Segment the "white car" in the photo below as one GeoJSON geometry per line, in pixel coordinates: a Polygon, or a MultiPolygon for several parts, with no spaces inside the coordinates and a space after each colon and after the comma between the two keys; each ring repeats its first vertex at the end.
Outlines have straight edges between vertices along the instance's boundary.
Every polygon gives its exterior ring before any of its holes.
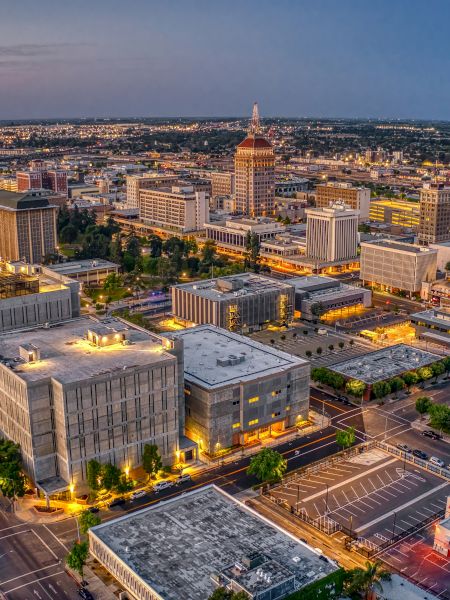
{"type": "Polygon", "coordinates": [[[134,500],[145,496],[146,495],[146,491],[144,490],[139,490],[131,494],[131,499],[134,500]]]}
{"type": "Polygon", "coordinates": [[[320,335],[327,335],[328,333],[327,329],[323,328],[319,328],[317,332],[319,336],[320,335]]]}
{"type": "Polygon", "coordinates": [[[430,463],[441,468],[444,468],[445,466],[445,465],[444,461],[434,456],[431,456],[429,460],[430,463]]]}
{"type": "Polygon", "coordinates": [[[153,492],[158,492],[167,488],[173,487],[175,482],[168,480],[164,481],[157,482],[153,487],[153,492]]]}

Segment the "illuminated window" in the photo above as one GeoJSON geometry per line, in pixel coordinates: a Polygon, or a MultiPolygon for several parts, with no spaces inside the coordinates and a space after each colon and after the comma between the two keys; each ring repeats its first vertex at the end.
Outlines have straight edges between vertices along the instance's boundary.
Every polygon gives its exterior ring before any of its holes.
{"type": "Polygon", "coordinates": [[[234,423],[232,426],[233,429],[235,429],[239,428],[241,424],[239,423],[241,422],[236,422],[238,423],[234,423]]]}
{"type": "Polygon", "coordinates": [[[248,399],[249,404],[250,403],[254,403],[258,401],[259,401],[259,396],[255,396],[248,399]]]}
{"type": "Polygon", "coordinates": [[[286,411],[290,411],[291,407],[290,406],[286,406],[286,410],[285,408],[286,411]]]}
{"type": "Polygon", "coordinates": [[[249,427],[250,426],[257,424],[258,424],[259,420],[260,419],[254,419],[248,422],[249,427]]]}
{"type": "Polygon", "coordinates": [[[280,394],[281,394],[281,390],[276,390],[271,392],[272,396],[276,396],[280,394]]]}
{"type": "Polygon", "coordinates": [[[279,417],[281,413],[280,412],[279,410],[278,412],[276,412],[272,413],[272,418],[274,418],[279,417]]]}

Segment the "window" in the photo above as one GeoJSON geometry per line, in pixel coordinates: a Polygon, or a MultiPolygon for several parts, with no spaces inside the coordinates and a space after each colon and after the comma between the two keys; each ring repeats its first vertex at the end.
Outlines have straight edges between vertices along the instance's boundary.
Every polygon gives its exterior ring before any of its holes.
{"type": "Polygon", "coordinates": [[[272,418],[274,418],[279,417],[281,413],[280,412],[279,410],[278,412],[276,412],[272,413],[272,418]]]}
{"type": "Polygon", "coordinates": [[[250,426],[257,424],[258,424],[259,420],[260,419],[254,419],[248,422],[249,427],[250,426]]]}
{"type": "Polygon", "coordinates": [[[234,429],[240,428],[240,424],[241,426],[240,422],[236,422],[238,423],[234,423],[232,426],[233,430],[234,429]]]}
{"type": "Polygon", "coordinates": [[[290,411],[291,407],[290,406],[286,406],[286,410],[285,408],[286,411],[290,411]]]}
{"type": "Polygon", "coordinates": [[[240,400],[236,400],[232,402],[233,406],[238,405],[240,404],[240,400]]]}
{"type": "Polygon", "coordinates": [[[281,390],[274,390],[276,391],[272,391],[272,395],[273,397],[275,396],[279,396],[277,395],[281,394],[281,390]]]}
{"type": "Polygon", "coordinates": [[[254,403],[258,401],[259,401],[259,396],[255,396],[248,399],[248,401],[249,405],[250,403],[254,403]]]}

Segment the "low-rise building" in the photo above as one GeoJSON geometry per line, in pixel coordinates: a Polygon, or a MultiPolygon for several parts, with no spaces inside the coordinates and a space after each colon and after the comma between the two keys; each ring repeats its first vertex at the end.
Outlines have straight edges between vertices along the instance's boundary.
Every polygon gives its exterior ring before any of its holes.
{"type": "Polygon", "coordinates": [[[287,282],[260,275],[249,273],[241,274],[196,282],[181,284],[172,287],[172,311],[175,319],[184,324],[212,324],[222,328],[241,333],[255,331],[265,327],[271,322],[288,323],[292,321],[294,306],[294,287],[287,282]]]}
{"type": "Polygon", "coordinates": [[[370,201],[370,213],[369,215],[370,221],[378,222],[400,227],[407,228],[418,231],[420,223],[420,208],[419,203],[405,200],[389,199],[382,198],[370,201]]]}
{"type": "Polygon", "coordinates": [[[416,337],[448,347],[450,347],[450,308],[434,308],[410,314],[411,324],[415,327],[416,337]]]}
{"type": "Polygon", "coordinates": [[[254,600],[282,599],[305,586],[336,570],[336,566],[328,561],[321,560],[318,552],[216,486],[206,486],[159,503],[150,507],[101,524],[89,530],[89,544],[91,555],[100,562],[132,597],[141,600],[206,600],[216,587],[223,586],[235,592],[242,591],[254,600]]]}
{"type": "Polygon", "coordinates": [[[437,243],[430,243],[428,247],[437,251],[437,269],[443,272],[447,270],[447,265],[450,264],[450,241],[445,242],[437,243]]]}
{"type": "Polygon", "coordinates": [[[325,208],[330,206],[337,202],[341,202],[345,204],[353,210],[359,211],[359,220],[364,221],[369,219],[370,201],[370,188],[356,187],[350,183],[344,182],[329,182],[325,184],[321,184],[316,187],[316,206],[319,208],[325,208]]]}
{"type": "Polygon", "coordinates": [[[242,218],[213,223],[207,223],[205,229],[206,238],[216,241],[216,246],[224,249],[228,249],[239,252],[244,252],[246,248],[246,243],[248,235],[256,235],[260,243],[275,237],[276,235],[285,231],[285,226],[271,219],[261,217],[252,219],[248,218],[242,218]]]}
{"type": "Polygon", "coordinates": [[[371,242],[362,242],[360,260],[360,279],[366,284],[379,286],[390,291],[401,290],[413,294],[420,293],[422,282],[433,281],[436,277],[436,268],[437,250],[401,242],[382,239],[371,242]]]}
{"type": "Polygon", "coordinates": [[[42,272],[51,275],[56,278],[66,279],[69,278],[74,279],[87,286],[97,285],[102,285],[107,277],[111,274],[117,274],[121,265],[102,259],[82,259],[82,260],[59,263],[42,267],[42,272]]]}
{"type": "Polygon", "coordinates": [[[267,437],[280,435],[285,430],[307,420],[309,411],[309,362],[240,335],[208,324],[172,333],[170,337],[182,341],[184,348],[184,369],[186,412],[186,435],[197,443],[200,449],[212,456],[225,448],[250,443],[267,437]]]}

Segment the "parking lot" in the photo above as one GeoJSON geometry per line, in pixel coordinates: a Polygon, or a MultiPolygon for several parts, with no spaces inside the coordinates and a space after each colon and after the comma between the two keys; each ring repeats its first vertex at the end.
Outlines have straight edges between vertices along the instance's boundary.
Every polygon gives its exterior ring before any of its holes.
{"type": "Polygon", "coordinates": [[[410,465],[376,448],[296,479],[271,490],[271,495],[287,508],[300,514],[329,532],[336,530],[336,524],[357,536],[368,548],[375,547],[396,535],[408,530],[435,514],[444,510],[450,487],[447,481],[414,465],[410,465]]]}

